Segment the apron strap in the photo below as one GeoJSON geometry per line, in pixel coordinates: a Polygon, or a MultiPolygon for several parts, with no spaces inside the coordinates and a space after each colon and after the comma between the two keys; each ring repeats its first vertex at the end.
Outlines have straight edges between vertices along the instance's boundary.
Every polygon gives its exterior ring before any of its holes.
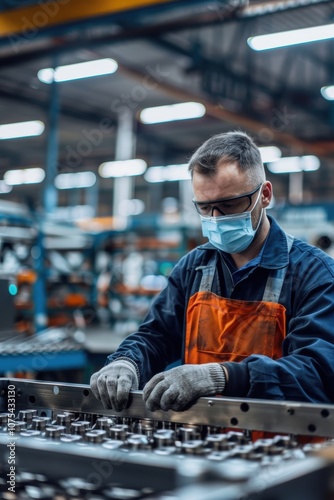
{"type": "MultiPolygon", "coordinates": [[[[279,298],[288,266],[277,270],[273,270],[269,273],[262,301],[278,303],[279,298]]],[[[217,267],[217,254],[214,254],[206,266],[197,266],[196,271],[202,271],[202,276],[199,289],[200,292],[209,292],[212,290],[212,286],[217,267]]],[[[289,254],[293,244],[294,237],[288,234],[286,234],[287,245],[289,254]]],[[[218,289],[218,295],[221,295],[220,291],[218,289]]]]}
{"type": "Polygon", "coordinates": [[[212,290],[212,286],[214,277],[216,270],[216,265],[217,259],[216,254],[214,254],[209,261],[207,265],[203,266],[199,266],[194,270],[198,271],[202,270],[202,276],[200,285],[199,290],[201,292],[208,292],[212,290]]]}
{"type": "MultiPolygon", "coordinates": [[[[271,302],[278,303],[288,266],[285,266],[284,268],[273,270],[269,273],[262,301],[271,302]]],[[[294,237],[286,233],[287,244],[288,248],[288,253],[290,253],[294,239],[294,237]]]]}

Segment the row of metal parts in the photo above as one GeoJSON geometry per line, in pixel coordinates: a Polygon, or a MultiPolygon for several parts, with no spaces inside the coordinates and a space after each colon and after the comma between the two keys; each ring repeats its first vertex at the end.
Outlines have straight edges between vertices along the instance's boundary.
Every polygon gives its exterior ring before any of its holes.
{"type": "Polygon", "coordinates": [[[155,453],[161,456],[172,455],[178,457],[186,455],[198,456],[215,461],[221,461],[233,458],[252,460],[264,463],[300,458],[304,458],[307,454],[323,446],[334,445],[332,440],[320,444],[310,443],[301,446],[297,444],[294,436],[276,435],[270,438],[251,441],[250,434],[245,431],[225,431],[220,428],[187,424],[177,424],[169,422],[159,422],[148,419],[135,419],[99,416],[91,414],[76,414],[72,412],[52,412],[51,416],[40,416],[35,408],[20,411],[14,422],[10,421],[8,413],[0,413],[0,434],[9,434],[24,438],[33,438],[41,440],[56,440],[67,443],[76,443],[80,445],[99,444],[104,448],[126,452],[136,450],[155,453]]]}

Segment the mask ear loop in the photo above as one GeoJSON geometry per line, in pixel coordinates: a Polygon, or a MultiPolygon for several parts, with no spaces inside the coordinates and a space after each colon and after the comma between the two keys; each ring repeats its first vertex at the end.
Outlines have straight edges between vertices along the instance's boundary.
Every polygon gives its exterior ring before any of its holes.
{"type": "MultiPolygon", "coordinates": [[[[260,189],[259,188],[259,193],[256,201],[250,213],[252,213],[256,206],[260,198],[260,196],[262,193],[262,188],[264,183],[262,183],[260,189]]],[[[263,215],[264,210],[262,206],[261,211],[261,216],[259,218],[256,228],[254,229],[255,233],[258,231],[263,215]]]]}
{"type": "Polygon", "coordinates": [[[257,204],[259,200],[262,193],[262,188],[264,183],[262,183],[259,189],[259,192],[255,203],[252,210],[251,209],[251,213],[257,204]]]}

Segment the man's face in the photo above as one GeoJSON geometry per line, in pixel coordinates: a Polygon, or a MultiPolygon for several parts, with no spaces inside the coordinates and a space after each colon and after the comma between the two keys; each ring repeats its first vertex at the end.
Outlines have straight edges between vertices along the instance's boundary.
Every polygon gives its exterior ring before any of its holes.
{"type": "Polygon", "coordinates": [[[211,177],[204,176],[195,172],[193,174],[193,184],[194,198],[197,203],[197,209],[200,214],[204,216],[214,216],[231,215],[254,209],[252,212],[252,217],[253,227],[256,227],[262,213],[262,209],[269,205],[271,197],[271,184],[266,181],[263,185],[258,183],[255,185],[244,172],[241,172],[236,163],[231,163],[226,165],[218,166],[216,174],[211,177]],[[266,196],[262,195],[266,192],[266,196]]]}

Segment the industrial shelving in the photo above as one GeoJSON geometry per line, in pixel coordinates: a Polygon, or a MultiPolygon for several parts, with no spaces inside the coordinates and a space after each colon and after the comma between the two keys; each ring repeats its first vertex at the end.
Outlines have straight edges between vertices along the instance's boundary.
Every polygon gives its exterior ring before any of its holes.
{"type": "MultiPolygon", "coordinates": [[[[70,250],[77,247],[81,249],[89,245],[87,237],[74,228],[56,225],[43,220],[37,213],[32,213],[23,205],[1,201],[0,206],[0,274],[2,298],[2,317],[9,321],[2,321],[3,326],[0,330],[0,359],[1,373],[18,373],[23,376],[30,372],[37,372],[80,368],[85,365],[86,356],[81,343],[76,339],[66,323],[59,325],[66,327],[62,330],[49,328],[53,323],[49,321],[50,305],[48,300],[51,272],[47,268],[45,260],[48,254],[66,243],[70,250]]],[[[73,302],[60,305],[70,306],[72,315],[75,308],[83,303],[73,302]]]]}
{"type": "Polygon", "coordinates": [[[154,298],[167,283],[167,279],[173,267],[184,254],[198,244],[202,243],[203,239],[198,229],[178,224],[165,225],[161,226],[157,216],[155,224],[151,219],[149,226],[144,218],[142,224],[136,223],[122,231],[106,231],[97,235],[95,243],[97,260],[99,256],[104,255],[104,265],[97,271],[96,286],[96,302],[104,313],[104,320],[109,323],[114,334],[125,335],[135,330],[145,317],[154,298]]]}

